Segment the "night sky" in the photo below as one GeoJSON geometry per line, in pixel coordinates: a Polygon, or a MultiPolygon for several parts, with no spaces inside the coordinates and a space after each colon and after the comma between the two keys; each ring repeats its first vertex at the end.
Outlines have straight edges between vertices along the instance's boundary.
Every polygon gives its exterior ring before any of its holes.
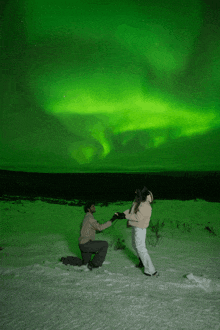
{"type": "Polygon", "coordinates": [[[92,172],[217,171],[220,167],[220,1],[177,0],[61,0],[12,0],[1,2],[2,20],[1,28],[2,32],[1,69],[2,74],[1,101],[2,156],[0,163],[0,169],[33,172],[92,172]]]}

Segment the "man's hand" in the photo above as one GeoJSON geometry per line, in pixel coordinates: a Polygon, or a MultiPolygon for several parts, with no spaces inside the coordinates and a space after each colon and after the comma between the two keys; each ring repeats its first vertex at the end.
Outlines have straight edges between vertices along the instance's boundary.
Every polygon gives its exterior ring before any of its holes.
{"type": "Polygon", "coordinates": [[[111,221],[113,222],[114,221],[117,219],[126,219],[126,218],[124,213],[116,212],[110,220],[111,221]]]}
{"type": "Polygon", "coordinates": [[[114,221],[117,219],[118,219],[118,215],[115,213],[111,219],[109,220],[113,222],[114,221]]]}

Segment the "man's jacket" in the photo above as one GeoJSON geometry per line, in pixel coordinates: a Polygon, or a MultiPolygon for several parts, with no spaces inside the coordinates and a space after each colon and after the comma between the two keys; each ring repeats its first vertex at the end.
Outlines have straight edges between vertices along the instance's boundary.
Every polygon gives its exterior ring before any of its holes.
{"type": "Polygon", "coordinates": [[[101,231],[111,226],[112,224],[112,222],[111,221],[107,221],[107,222],[103,224],[99,224],[94,218],[93,214],[92,214],[89,212],[87,212],[84,219],[82,224],[82,228],[80,233],[79,244],[84,244],[88,242],[90,240],[95,240],[95,235],[96,231],[101,231]]]}
{"type": "Polygon", "coordinates": [[[147,201],[145,202],[141,202],[139,206],[139,211],[137,211],[136,215],[134,212],[134,208],[136,203],[134,201],[131,211],[130,215],[129,212],[129,210],[124,211],[127,220],[128,219],[129,220],[128,223],[130,226],[134,226],[143,229],[148,227],[149,225],[151,215],[152,211],[152,208],[149,202],[147,201]]]}

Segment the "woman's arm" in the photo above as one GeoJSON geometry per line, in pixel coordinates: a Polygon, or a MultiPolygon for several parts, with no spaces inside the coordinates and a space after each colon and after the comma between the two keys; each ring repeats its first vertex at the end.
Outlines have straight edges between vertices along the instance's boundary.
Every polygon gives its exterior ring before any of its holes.
{"type": "Polygon", "coordinates": [[[129,210],[124,211],[124,212],[126,215],[126,219],[130,220],[129,221],[128,225],[131,226],[135,225],[134,226],[138,223],[143,223],[146,224],[147,222],[149,226],[149,223],[152,210],[150,206],[146,204],[145,204],[141,206],[139,211],[136,213],[129,214],[129,210]]]}

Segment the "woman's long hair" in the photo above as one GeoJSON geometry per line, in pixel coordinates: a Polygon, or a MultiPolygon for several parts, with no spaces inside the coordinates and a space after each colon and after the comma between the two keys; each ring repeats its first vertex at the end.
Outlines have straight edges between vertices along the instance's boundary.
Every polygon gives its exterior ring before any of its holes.
{"type": "MultiPolygon", "coordinates": [[[[151,195],[152,199],[153,202],[153,195],[148,189],[145,185],[142,189],[136,189],[136,196],[134,200],[134,201],[136,204],[134,210],[135,215],[139,209],[139,206],[141,202],[145,202],[146,201],[146,197],[149,195],[151,195]]],[[[131,212],[131,208],[132,210],[133,205],[132,205],[129,211],[130,214],[131,212]]]]}

